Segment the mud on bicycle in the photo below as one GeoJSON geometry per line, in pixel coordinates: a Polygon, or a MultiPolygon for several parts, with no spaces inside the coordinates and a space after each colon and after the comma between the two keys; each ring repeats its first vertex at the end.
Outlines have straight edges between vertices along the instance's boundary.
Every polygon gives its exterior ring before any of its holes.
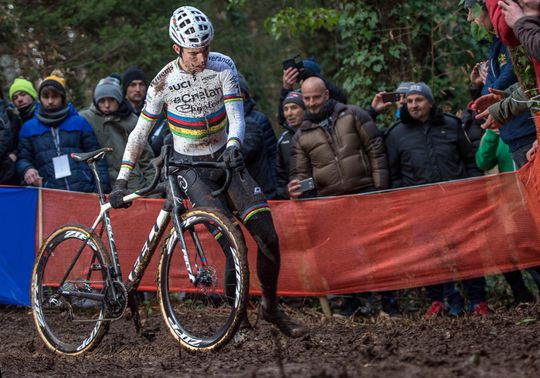
{"type": "Polygon", "coordinates": [[[126,280],[123,279],[109,211],[112,207],[106,200],[97,172],[96,162],[112,150],[104,148],[93,152],[72,154],[73,159],[88,163],[98,185],[99,214],[90,228],[82,225],[67,224],[56,229],[46,240],[41,247],[33,269],[31,287],[31,300],[33,317],[40,337],[50,349],[59,354],[79,355],[96,347],[108,331],[111,322],[121,318],[129,306],[138,325],[137,303],[134,294],[149,263],[172,218],[172,226],[162,245],[157,273],[157,294],[162,315],[169,330],[181,346],[189,350],[208,350],[219,349],[228,343],[237,331],[245,314],[249,283],[246,245],[240,229],[225,216],[214,209],[200,208],[188,209],[183,202],[185,188],[180,185],[175,173],[188,167],[198,167],[223,169],[226,177],[224,186],[211,194],[217,196],[226,190],[231,178],[231,173],[222,162],[171,161],[167,148],[152,163],[157,173],[149,186],[124,197],[124,202],[130,202],[159,191],[167,190],[167,198],[126,280]]]}

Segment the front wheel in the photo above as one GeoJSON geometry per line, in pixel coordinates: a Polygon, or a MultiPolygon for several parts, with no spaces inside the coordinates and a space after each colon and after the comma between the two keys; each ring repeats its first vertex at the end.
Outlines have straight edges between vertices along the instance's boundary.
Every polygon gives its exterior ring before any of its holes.
{"type": "Polygon", "coordinates": [[[249,276],[245,243],[239,228],[230,223],[228,219],[212,210],[200,208],[191,210],[181,217],[182,228],[181,233],[186,245],[184,249],[176,230],[173,229],[163,245],[158,272],[158,294],[162,313],[169,330],[182,346],[189,350],[208,350],[217,349],[225,345],[236,333],[245,314],[249,282],[249,276]],[[190,262],[193,272],[192,278],[188,276],[185,260],[190,262]]]}
{"type": "Polygon", "coordinates": [[[96,347],[107,331],[109,326],[104,305],[104,299],[106,287],[108,258],[101,239],[95,238],[85,226],[66,225],[53,232],[41,247],[33,269],[31,287],[31,301],[33,317],[40,337],[50,349],[59,354],[70,355],[77,355],[96,347]]]}

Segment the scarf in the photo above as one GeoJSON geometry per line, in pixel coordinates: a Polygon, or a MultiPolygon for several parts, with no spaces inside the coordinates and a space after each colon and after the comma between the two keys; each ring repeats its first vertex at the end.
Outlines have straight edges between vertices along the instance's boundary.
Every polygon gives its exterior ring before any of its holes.
{"type": "Polygon", "coordinates": [[[18,112],[21,118],[25,121],[29,120],[29,119],[33,118],[33,117],[36,107],[37,102],[36,101],[32,101],[31,103],[23,107],[19,108],[18,107],[18,112]]]}
{"type": "Polygon", "coordinates": [[[320,123],[330,118],[333,113],[336,103],[337,105],[337,100],[329,99],[328,101],[321,109],[318,113],[314,113],[306,112],[305,119],[313,123],[319,124],[320,123]]]}
{"type": "Polygon", "coordinates": [[[38,111],[37,116],[38,120],[47,126],[52,127],[57,127],[68,117],[69,111],[69,106],[67,105],[64,107],[53,109],[45,109],[45,107],[41,106],[38,111]]]}

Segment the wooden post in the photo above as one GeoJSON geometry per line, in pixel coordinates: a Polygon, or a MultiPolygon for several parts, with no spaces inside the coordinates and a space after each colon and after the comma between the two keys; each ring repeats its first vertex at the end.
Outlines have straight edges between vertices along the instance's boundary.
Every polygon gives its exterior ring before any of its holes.
{"type": "Polygon", "coordinates": [[[324,296],[320,296],[319,299],[321,307],[323,314],[327,317],[332,317],[332,313],[327,298],[324,296]]]}

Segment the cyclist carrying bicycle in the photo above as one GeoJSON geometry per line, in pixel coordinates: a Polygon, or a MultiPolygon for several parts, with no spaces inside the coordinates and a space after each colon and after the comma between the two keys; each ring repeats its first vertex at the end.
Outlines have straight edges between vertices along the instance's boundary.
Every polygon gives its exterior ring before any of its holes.
{"type": "Polygon", "coordinates": [[[113,208],[129,207],[122,199],[127,193],[127,180],[146,143],[148,135],[163,109],[166,109],[169,126],[173,137],[174,159],[198,161],[215,161],[221,158],[233,171],[232,181],[226,194],[216,198],[210,193],[221,187],[224,177],[223,172],[205,168],[189,168],[179,173],[179,180],[194,207],[213,207],[232,218],[232,210],[243,223],[258,245],[257,260],[257,271],[262,291],[262,315],[264,319],[274,324],[287,336],[298,337],[306,333],[306,329],[279,309],[276,292],[280,265],[279,241],[267,202],[261,189],[246,170],[240,148],[243,139],[245,127],[243,105],[239,87],[237,71],[233,60],[226,55],[209,51],[214,32],[212,24],[205,14],[192,6],[184,6],[175,10],[170,20],[169,34],[173,41],[173,49],[179,57],[169,63],[158,73],[149,86],[144,107],[135,128],[129,137],[119,174],[109,198],[113,208]]]}

